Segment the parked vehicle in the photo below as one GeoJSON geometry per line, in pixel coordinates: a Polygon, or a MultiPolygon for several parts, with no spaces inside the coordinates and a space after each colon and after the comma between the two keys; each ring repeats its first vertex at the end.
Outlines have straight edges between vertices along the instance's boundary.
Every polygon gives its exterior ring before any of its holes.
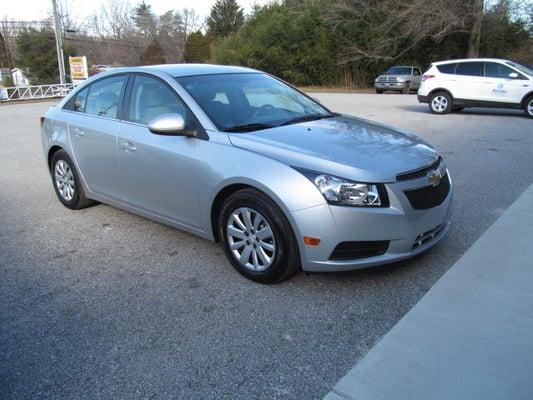
{"type": "Polygon", "coordinates": [[[421,72],[420,68],[412,66],[392,66],[385,73],[377,77],[374,84],[377,93],[380,94],[387,90],[400,92],[406,94],[413,90],[418,90],[421,82],[421,72]]]}
{"type": "Polygon", "coordinates": [[[434,246],[447,232],[452,188],[447,168],[436,150],[416,136],[358,118],[334,113],[298,90],[271,76],[248,68],[184,64],[113,69],[89,79],[56,106],[47,111],[41,122],[43,147],[55,191],[62,204],[71,209],[80,209],[100,201],[222,243],[228,259],[238,272],[255,281],[269,283],[281,281],[300,269],[307,271],[341,271],[382,264],[412,257],[434,246]]]}
{"type": "Polygon", "coordinates": [[[470,59],[452,60],[433,63],[422,77],[422,83],[418,93],[418,100],[423,103],[428,103],[430,111],[436,114],[444,114],[454,111],[460,111],[466,107],[493,107],[500,108],[523,109],[527,117],[533,118],[533,69],[508,60],[481,58],[479,59],[470,59]]]}

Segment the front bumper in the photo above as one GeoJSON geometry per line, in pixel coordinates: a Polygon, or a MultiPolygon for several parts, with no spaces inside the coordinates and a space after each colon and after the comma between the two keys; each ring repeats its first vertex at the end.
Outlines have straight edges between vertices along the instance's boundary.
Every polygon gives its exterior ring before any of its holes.
{"type": "Polygon", "coordinates": [[[434,208],[423,210],[414,210],[403,191],[428,184],[425,177],[416,180],[386,184],[391,207],[385,208],[364,208],[336,206],[325,204],[294,212],[292,216],[301,235],[312,236],[322,239],[318,247],[310,247],[300,243],[302,270],[317,272],[353,270],[403,260],[424,252],[440,241],[446,234],[449,228],[450,207],[453,194],[453,187],[450,180],[450,190],[444,201],[434,208]],[[376,256],[343,260],[332,259],[333,252],[339,243],[352,241],[390,241],[387,250],[376,256]],[[421,236],[428,232],[432,233],[421,242],[421,236]]]}
{"type": "Polygon", "coordinates": [[[374,85],[375,88],[381,90],[400,90],[404,88],[405,86],[405,82],[375,82],[374,85]]]}

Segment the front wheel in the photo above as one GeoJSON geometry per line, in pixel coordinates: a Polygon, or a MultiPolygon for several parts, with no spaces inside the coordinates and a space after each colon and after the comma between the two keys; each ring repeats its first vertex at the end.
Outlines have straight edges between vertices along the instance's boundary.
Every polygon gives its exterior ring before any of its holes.
{"type": "Polygon", "coordinates": [[[219,234],[223,241],[224,250],[228,259],[236,270],[241,274],[254,281],[267,284],[276,283],[288,278],[298,270],[300,266],[298,246],[292,230],[286,217],[276,203],[262,192],[250,188],[238,191],[229,197],[222,206],[219,219],[219,234]]]}
{"type": "Polygon", "coordinates": [[[383,92],[383,90],[377,89],[376,90],[376,94],[382,94],[383,92]]]}
{"type": "Polygon", "coordinates": [[[453,104],[452,99],[450,95],[445,92],[438,92],[438,93],[431,95],[429,101],[429,107],[431,112],[437,114],[446,114],[452,111],[453,104]]]}
{"type": "Polygon", "coordinates": [[[532,118],[533,118],[533,96],[531,96],[527,99],[526,100],[524,106],[524,111],[527,117],[532,118]]]}
{"type": "Polygon", "coordinates": [[[401,89],[401,93],[404,94],[409,94],[410,88],[410,84],[408,83],[406,83],[404,87],[401,89]]]}

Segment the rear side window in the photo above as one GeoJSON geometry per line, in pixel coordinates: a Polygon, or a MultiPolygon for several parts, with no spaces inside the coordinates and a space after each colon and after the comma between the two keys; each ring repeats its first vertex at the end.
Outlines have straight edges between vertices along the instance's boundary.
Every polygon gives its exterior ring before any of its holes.
{"type": "Polygon", "coordinates": [[[492,62],[489,62],[485,63],[485,76],[487,77],[500,78],[509,78],[509,74],[515,71],[508,67],[504,65],[497,63],[492,62]]]}
{"type": "Polygon", "coordinates": [[[110,118],[118,118],[118,106],[120,102],[125,82],[126,82],[126,75],[116,76],[103,79],[96,82],[90,86],[85,108],[85,113],[92,115],[110,118]]]}
{"type": "Polygon", "coordinates": [[[449,64],[437,65],[437,70],[438,68],[439,72],[447,74],[453,74],[455,73],[455,69],[457,65],[456,63],[451,63],[449,64]]]}
{"type": "Polygon", "coordinates": [[[458,63],[455,73],[457,74],[455,75],[476,76],[483,76],[483,63],[479,62],[465,62],[463,63],[458,63]]]}
{"type": "Polygon", "coordinates": [[[84,112],[86,99],[87,98],[88,88],[86,88],[76,93],[67,103],[64,107],[65,110],[80,112],[84,112]]]}

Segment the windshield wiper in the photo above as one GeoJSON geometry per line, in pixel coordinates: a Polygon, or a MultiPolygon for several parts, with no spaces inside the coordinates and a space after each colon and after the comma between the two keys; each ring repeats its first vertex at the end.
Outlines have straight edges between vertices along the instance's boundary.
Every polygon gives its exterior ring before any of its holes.
{"type": "Polygon", "coordinates": [[[335,116],[338,115],[334,113],[330,113],[328,114],[310,114],[294,118],[284,122],[278,125],[279,126],[283,126],[301,122],[305,122],[322,119],[326,118],[330,118],[335,116]]]}
{"type": "Polygon", "coordinates": [[[267,129],[275,127],[275,125],[266,124],[262,123],[251,123],[249,124],[237,125],[235,126],[223,129],[223,131],[228,132],[246,132],[258,130],[267,129]]]}

